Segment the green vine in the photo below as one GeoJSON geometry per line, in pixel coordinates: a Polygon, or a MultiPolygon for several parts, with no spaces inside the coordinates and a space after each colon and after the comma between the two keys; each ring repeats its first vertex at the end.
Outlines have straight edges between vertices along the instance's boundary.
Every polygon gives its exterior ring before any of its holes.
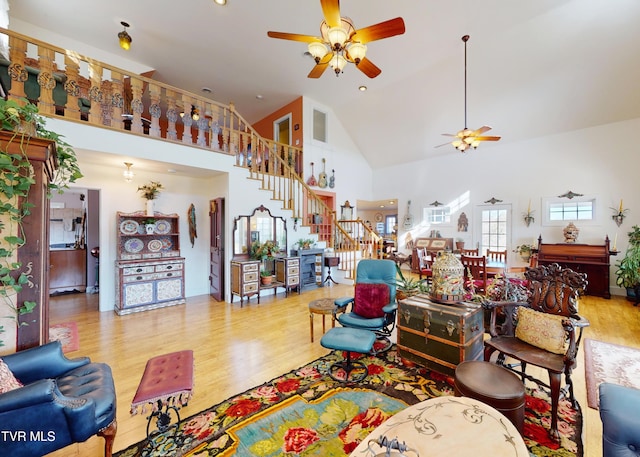
{"type": "MultiPolygon", "coordinates": [[[[19,316],[32,312],[36,306],[36,302],[30,301],[14,304],[12,297],[20,293],[25,285],[29,284],[30,268],[23,270],[23,265],[15,260],[17,250],[27,243],[23,225],[24,219],[29,216],[34,205],[28,202],[29,192],[35,181],[32,167],[26,152],[31,138],[30,134],[35,133],[37,137],[55,141],[59,165],[52,181],[48,187],[48,197],[54,189],[61,193],[71,183],[82,177],[74,150],[56,133],[45,129],[45,120],[38,112],[38,108],[24,99],[17,101],[0,99],[0,122],[2,130],[14,132],[6,145],[0,149],[0,296],[12,311],[13,316],[2,316],[18,320],[19,316]],[[9,153],[9,145],[19,141],[19,153],[9,153]],[[31,132],[25,126],[34,126],[31,132]]],[[[4,332],[4,328],[0,325],[0,335],[4,332]]],[[[0,347],[5,344],[0,338],[0,347]]]]}

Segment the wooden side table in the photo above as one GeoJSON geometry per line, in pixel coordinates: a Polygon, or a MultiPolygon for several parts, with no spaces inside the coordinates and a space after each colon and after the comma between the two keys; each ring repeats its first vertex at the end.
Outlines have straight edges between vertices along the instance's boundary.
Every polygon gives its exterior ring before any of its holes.
{"type": "Polygon", "coordinates": [[[340,262],[340,258],[336,256],[337,257],[331,257],[325,256],[324,259],[324,266],[328,267],[327,275],[323,283],[332,282],[337,285],[337,282],[332,278],[331,273],[331,267],[336,267],[338,266],[340,262]]]}
{"type": "Polygon", "coordinates": [[[323,298],[314,300],[309,303],[310,329],[311,342],[314,342],[314,314],[318,314],[322,315],[322,319],[323,333],[324,334],[326,330],[325,323],[325,315],[332,315],[332,328],[335,327],[335,320],[333,317],[333,311],[335,307],[334,298],[323,298]]]}

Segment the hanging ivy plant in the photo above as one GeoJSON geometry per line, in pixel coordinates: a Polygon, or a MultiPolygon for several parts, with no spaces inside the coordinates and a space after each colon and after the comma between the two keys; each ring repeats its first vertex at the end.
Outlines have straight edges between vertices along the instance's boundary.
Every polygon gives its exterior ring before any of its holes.
{"type": "MultiPolygon", "coordinates": [[[[28,202],[29,192],[35,181],[32,167],[26,152],[32,136],[55,141],[58,161],[58,167],[55,171],[54,177],[49,184],[48,195],[54,190],[61,193],[71,183],[82,177],[74,150],[56,133],[45,129],[45,118],[38,114],[38,108],[24,99],[17,101],[0,99],[0,119],[1,129],[12,132],[9,140],[0,147],[0,297],[14,312],[13,318],[17,320],[19,316],[31,312],[36,306],[35,302],[14,303],[13,299],[29,282],[29,271],[25,271],[22,264],[16,261],[18,249],[27,243],[23,227],[23,220],[32,213],[33,204],[28,202]],[[10,152],[18,149],[18,153],[10,152]]],[[[0,325],[0,334],[5,330],[0,325]]],[[[5,345],[0,338],[0,346],[5,345]]]]}

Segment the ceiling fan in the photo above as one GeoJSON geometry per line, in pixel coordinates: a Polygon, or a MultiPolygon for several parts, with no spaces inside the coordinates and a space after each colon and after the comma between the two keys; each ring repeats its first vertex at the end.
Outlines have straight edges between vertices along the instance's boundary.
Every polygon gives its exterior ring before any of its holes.
{"type": "Polygon", "coordinates": [[[269,31],[267,35],[273,38],[304,42],[308,43],[308,51],[317,63],[308,75],[309,78],[319,78],[329,65],[338,77],[347,62],[355,64],[357,68],[370,78],[376,78],[382,71],[366,57],[367,43],[405,33],[404,20],[400,17],[356,30],[351,19],[340,15],[339,0],[320,0],[324,18],[320,26],[321,37],[289,33],[269,31]]]}
{"type": "Polygon", "coordinates": [[[456,138],[455,140],[436,146],[439,147],[451,144],[458,150],[464,153],[471,148],[476,149],[482,141],[497,141],[502,138],[499,136],[486,136],[482,134],[492,129],[488,126],[483,126],[475,130],[468,129],[467,126],[467,42],[470,38],[469,35],[464,35],[461,40],[465,43],[464,66],[464,128],[455,134],[443,134],[444,136],[448,136],[456,138]]]}

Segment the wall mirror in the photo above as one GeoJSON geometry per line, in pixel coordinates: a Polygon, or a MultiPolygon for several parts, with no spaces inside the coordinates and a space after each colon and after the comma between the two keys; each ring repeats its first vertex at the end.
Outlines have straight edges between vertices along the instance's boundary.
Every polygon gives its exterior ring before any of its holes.
{"type": "Polygon", "coordinates": [[[262,206],[255,208],[251,215],[245,215],[239,216],[234,219],[233,237],[233,254],[235,258],[249,258],[251,244],[255,241],[262,243],[268,240],[275,241],[282,253],[286,253],[287,245],[287,235],[286,222],[283,217],[276,216],[272,216],[268,208],[262,206]]]}

